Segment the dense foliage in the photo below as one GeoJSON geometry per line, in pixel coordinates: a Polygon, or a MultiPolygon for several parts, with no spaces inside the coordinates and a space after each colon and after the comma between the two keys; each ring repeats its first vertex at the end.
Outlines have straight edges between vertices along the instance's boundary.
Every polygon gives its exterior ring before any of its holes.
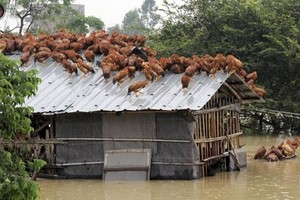
{"type": "Polygon", "coordinates": [[[31,122],[29,117],[32,111],[32,108],[24,106],[25,99],[35,94],[35,92],[37,89],[37,84],[39,83],[40,79],[36,77],[36,71],[31,71],[27,72],[18,70],[18,62],[15,60],[11,60],[2,54],[0,54],[0,114],[0,138],[11,139],[14,134],[19,133],[28,133],[32,131],[32,127],[30,125],[31,122]]]}
{"type": "MultiPolygon", "coordinates": [[[[151,44],[158,52],[162,56],[169,56],[174,53],[186,56],[197,54],[202,56],[207,53],[213,55],[217,53],[232,54],[239,58],[245,64],[245,68],[249,71],[257,70],[259,77],[257,83],[264,87],[267,91],[266,104],[255,106],[278,110],[289,111],[299,113],[300,109],[300,25],[299,20],[300,16],[300,2],[293,0],[280,0],[275,2],[270,0],[261,1],[257,0],[227,0],[221,1],[199,0],[184,0],[185,4],[180,6],[172,4],[165,1],[165,11],[168,17],[164,22],[161,30],[158,34],[151,36],[151,44]]],[[[256,113],[251,116],[260,121],[262,115],[263,122],[272,126],[274,131],[279,131],[285,127],[292,127],[299,132],[299,120],[284,119],[284,125],[278,125],[278,117],[267,114],[259,114],[256,113]]]]}
{"type": "MultiPolygon", "coordinates": [[[[25,99],[35,94],[40,79],[36,77],[36,71],[23,72],[19,70],[19,65],[17,61],[8,58],[2,54],[0,54],[0,128],[0,140],[10,140],[17,134],[27,134],[32,131],[30,117],[33,108],[23,106],[25,99]]],[[[37,199],[39,193],[39,189],[38,185],[29,179],[28,172],[26,172],[24,163],[20,158],[17,152],[10,153],[4,150],[0,143],[0,199],[12,200],[31,199],[37,199]]],[[[32,170],[38,170],[45,165],[45,162],[37,161],[30,165],[32,166],[32,170]]]]}
{"type": "Polygon", "coordinates": [[[34,200],[38,198],[39,192],[39,188],[36,182],[30,180],[28,174],[25,169],[25,165],[23,161],[16,154],[12,154],[8,152],[4,151],[5,152],[0,152],[0,199],[11,200],[34,200]]]}

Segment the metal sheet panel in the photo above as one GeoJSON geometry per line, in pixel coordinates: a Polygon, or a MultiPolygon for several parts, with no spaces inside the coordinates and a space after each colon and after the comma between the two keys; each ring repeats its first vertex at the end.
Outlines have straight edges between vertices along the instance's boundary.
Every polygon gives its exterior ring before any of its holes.
{"type": "MultiPolygon", "coordinates": [[[[188,92],[183,92],[181,84],[181,78],[182,74],[177,74],[167,73],[165,77],[151,83],[146,88],[142,89],[143,94],[137,96],[133,94],[127,95],[129,85],[138,80],[145,80],[144,76],[142,72],[137,72],[134,79],[128,79],[120,85],[114,85],[110,79],[107,83],[102,75],[102,71],[94,64],[95,74],[90,73],[86,75],[81,74],[77,75],[73,74],[69,75],[62,66],[50,59],[49,59],[42,65],[38,63],[34,64],[31,62],[28,67],[22,67],[21,69],[27,71],[33,69],[39,69],[38,76],[43,80],[40,84],[36,95],[26,100],[25,104],[34,108],[34,112],[47,114],[58,113],[89,112],[102,111],[118,111],[157,110],[163,110],[167,111],[188,109],[191,110],[199,110],[204,106],[220,87],[229,77],[233,81],[238,81],[242,84],[234,87],[241,95],[243,99],[252,98],[257,99],[257,95],[248,87],[246,83],[234,76],[223,72],[218,72],[215,78],[209,77],[204,73],[195,75],[190,83],[188,92]]],[[[14,55],[13,58],[18,58],[18,55],[14,55]]],[[[112,76],[117,73],[113,72],[112,76]]]]}
{"type": "Polygon", "coordinates": [[[105,155],[103,171],[103,179],[106,180],[150,180],[151,154],[151,149],[124,149],[122,150],[109,150],[105,151],[105,155]]]}
{"type": "Polygon", "coordinates": [[[47,61],[43,66],[38,64],[21,68],[24,70],[39,69],[39,76],[42,80],[37,92],[36,96],[30,98],[26,100],[26,105],[34,108],[35,113],[62,113],[83,112],[106,111],[120,111],[127,110],[131,111],[142,110],[179,110],[183,109],[198,110],[202,108],[211,97],[219,88],[224,81],[229,77],[226,73],[219,72],[217,77],[214,79],[203,74],[194,76],[193,80],[190,82],[189,91],[185,93],[181,88],[181,74],[168,74],[163,78],[150,84],[141,91],[144,93],[137,96],[133,94],[127,95],[128,86],[136,80],[144,80],[144,75],[140,72],[136,72],[136,77],[131,80],[127,80],[121,85],[113,84],[112,81],[106,82],[102,75],[102,71],[95,67],[96,73],[84,76],[75,74],[69,75],[64,68],[53,62],[47,61]]]}

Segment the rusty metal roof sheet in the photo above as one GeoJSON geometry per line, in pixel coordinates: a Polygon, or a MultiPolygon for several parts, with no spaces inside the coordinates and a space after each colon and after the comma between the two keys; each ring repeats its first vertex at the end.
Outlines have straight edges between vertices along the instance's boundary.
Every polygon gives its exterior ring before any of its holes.
{"type": "MultiPolygon", "coordinates": [[[[207,77],[204,73],[194,76],[190,83],[188,92],[183,92],[181,84],[181,78],[182,74],[168,74],[163,78],[150,84],[140,91],[144,93],[137,96],[133,94],[127,95],[128,86],[137,80],[145,80],[144,75],[140,72],[136,72],[135,78],[131,80],[127,79],[121,85],[113,84],[112,81],[106,82],[102,75],[102,71],[94,65],[96,73],[85,75],[69,75],[59,64],[48,59],[44,65],[36,64],[30,64],[26,67],[21,68],[26,71],[33,69],[38,69],[38,75],[42,81],[35,96],[27,99],[25,104],[34,108],[35,113],[51,114],[56,113],[88,112],[103,111],[126,111],[149,110],[159,110],[168,111],[189,109],[190,110],[200,110],[210,99],[217,91],[226,80],[236,80],[237,75],[233,76],[223,72],[218,72],[216,78],[207,77]]],[[[244,98],[252,97],[257,98],[257,95],[250,89],[244,98]]],[[[246,83],[242,83],[242,87],[246,87],[246,83]]]]}

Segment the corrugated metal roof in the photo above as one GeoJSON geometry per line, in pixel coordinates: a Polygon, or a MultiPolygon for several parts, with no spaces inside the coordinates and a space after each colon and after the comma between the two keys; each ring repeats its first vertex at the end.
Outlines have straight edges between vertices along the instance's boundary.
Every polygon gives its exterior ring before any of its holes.
{"type": "MultiPolygon", "coordinates": [[[[181,78],[182,74],[168,74],[163,78],[150,84],[140,91],[144,93],[137,96],[133,94],[127,95],[128,86],[137,80],[145,80],[144,75],[140,72],[136,72],[136,77],[131,80],[127,79],[120,86],[111,82],[113,81],[106,82],[102,75],[102,70],[94,66],[96,73],[92,74],[90,73],[85,76],[81,75],[69,74],[59,64],[50,59],[43,65],[31,63],[28,67],[21,67],[26,71],[33,69],[39,69],[38,75],[42,80],[35,96],[27,99],[25,104],[34,108],[34,113],[61,113],[84,112],[107,111],[123,111],[152,110],[162,110],[166,111],[190,109],[191,110],[200,110],[210,99],[227,79],[230,75],[223,72],[218,72],[216,78],[207,77],[204,73],[194,76],[190,83],[188,92],[183,92],[181,84],[181,78]]],[[[250,95],[258,96],[250,89],[252,92],[250,95]]],[[[19,56],[12,56],[16,58],[19,56]]]]}
{"type": "Polygon", "coordinates": [[[264,102],[264,100],[260,97],[249,87],[247,83],[243,80],[236,74],[232,74],[226,81],[227,84],[236,92],[243,102],[243,103],[259,102],[264,102]]]}

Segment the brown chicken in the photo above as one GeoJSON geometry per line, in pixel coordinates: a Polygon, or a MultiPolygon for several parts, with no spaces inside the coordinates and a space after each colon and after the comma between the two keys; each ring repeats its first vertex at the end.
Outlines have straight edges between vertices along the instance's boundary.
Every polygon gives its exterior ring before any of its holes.
{"type": "MultiPolygon", "coordinates": [[[[2,41],[3,39],[6,43],[6,46],[2,53],[9,54],[13,54],[13,53],[16,49],[15,42],[13,38],[3,38],[2,41]]],[[[4,44],[3,42],[2,45],[4,44]]]]}
{"type": "Polygon", "coordinates": [[[179,64],[175,63],[173,64],[172,64],[170,68],[170,72],[177,74],[183,73],[184,72],[184,68],[179,64]]]}
{"type": "Polygon", "coordinates": [[[144,35],[139,35],[136,42],[135,43],[134,42],[135,46],[142,47],[145,45],[146,41],[146,36],[144,35]]]}
{"type": "Polygon", "coordinates": [[[274,146],[272,146],[266,153],[264,157],[265,158],[266,158],[271,154],[275,154],[278,158],[280,160],[284,159],[284,157],[281,150],[280,150],[274,146]]]}
{"type": "Polygon", "coordinates": [[[157,73],[157,77],[156,77],[158,81],[161,77],[164,77],[165,73],[164,69],[159,65],[157,60],[155,59],[149,59],[149,65],[151,68],[155,73],[156,75],[157,73]]]}
{"type": "Polygon", "coordinates": [[[281,146],[283,155],[287,158],[291,158],[295,156],[295,152],[287,142],[288,141],[283,141],[283,144],[281,146]]]}
{"type": "Polygon", "coordinates": [[[241,70],[243,67],[243,63],[238,59],[232,55],[227,55],[227,58],[228,64],[225,70],[229,73],[233,73],[233,72],[241,70]]]}
{"type": "Polygon", "coordinates": [[[0,40],[0,51],[2,54],[5,50],[7,45],[5,40],[1,39],[0,40]]]}
{"type": "Polygon", "coordinates": [[[195,62],[186,68],[184,73],[188,76],[192,78],[198,70],[199,64],[195,62]]]}
{"type": "Polygon", "coordinates": [[[102,40],[99,44],[99,52],[102,52],[100,53],[106,56],[108,55],[111,47],[111,43],[107,40],[102,40]]]}
{"type": "Polygon", "coordinates": [[[38,62],[42,63],[52,55],[52,53],[47,51],[41,51],[37,53],[36,53],[34,57],[34,62],[38,61],[38,62]]]}
{"type": "Polygon", "coordinates": [[[30,56],[30,52],[26,51],[28,52],[24,52],[22,53],[20,58],[21,64],[20,66],[22,67],[22,66],[27,64],[29,62],[30,56]]]}
{"type": "Polygon", "coordinates": [[[99,44],[97,43],[98,44],[94,44],[92,45],[87,47],[86,50],[92,51],[94,54],[102,54],[99,49],[99,44]]]}
{"type": "Polygon", "coordinates": [[[253,84],[252,88],[256,93],[258,96],[263,97],[266,93],[267,92],[263,89],[258,87],[253,84]]]}
{"type": "Polygon", "coordinates": [[[224,70],[225,68],[228,64],[227,58],[223,55],[223,54],[219,53],[215,56],[214,60],[217,62],[218,62],[219,68],[219,70],[224,70]]]}
{"type": "Polygon", "coordinates": [[[78,52],[83,48],[83,44],[78,42],[73,42],[71,43],[70,44],[70,49],[72,49],[76,52],[78,52]]]}
{"type": "Polygon", "coordinates": [[[265,159],[270,162],[275,162],[279,161],[279,159],[276,154],[272,153],[268,155],[265,159]]]}
{"type": "Polygon", "coordinates": [[[215,58],[208,54],[205,54],[203,58],[205,59],[208,64],[211,64],[215,59],[215,58]]]}
{"type": "Polygon", "coordinates": [[[128,57],[131,55],[132,51],[134,48],[134,46],[132,45],[128,45],[128,46],[120,48],[120,53],[128,57]]]}
{"type": "Polygon", "coordinates": [[[68,42],[63,42],[61,41],[56,43],[58,44],[56,45],[54,50],[57,51],[61,51],[66,50],[70,48],[70,46],[68,42]]]}
{"type": "Polygon", "coordinates": [[[139,94],[141,89],[145,88],[149,83],[149,81],[147,80],[143,81],[137,81],[132,84],[129,86],[127,95],[128,95],[132,94],[130,93],[133,92],[137,95],[139,94]]]}
{"type": "Polygon", "coordinates": [[[139,57],[135,54],[131,54],[128,58],[128,65],[130,66],[134,66],[136,62],[136,61],[138,58],[139,57]]]}
{"type": "Polygon", "coordinates": [[[184,57],[185,56],[180,56],[180,63],[181,65],[184,69],[188,67],[191,63],[191,61],[192,59],[184,57]]]}
{"type": "Polygon", "coordinates": [[[65,59],[67,59],[66,55],[60,52],[54,51],[52,53],[52,59],[59,63],[60,63],[65,59]]]}
{"type": "Polygon", "coordinates": [[[248,82],[247,80],[247,84],[252,90],[254,83],[254,82],[251,78],[248,82]]]}
{"type": "Polygon", "coordinates": [[[247,73],[244,69],[239,69],[241,70],[237,71],[238,75],[243,79],[246,79],[247,73]]]}
{"type": "Polygon", "coordinates": [[[83,59],[80,54],[79,54],[73,50],[65,50],[64,52],[67,57],[75,63],[76,62],[78,62],[78,60],[83,60],[83,59]]]}
{"type": "Polygon", "coordinates": [[[188,89],[189,83],[191,79],[192,78],[184,73],[181,78],[182,89],[185,91],[189,90],[188,89]]]}
{"type": "Polygon", "coordinates": [[[86,50],[84,51],[84,55],[87,61],[90,62],[94,62],[95,56],[96,55],[92,52],[94,51],[86,50]]]}
{"type": "Polygon", "coordinates": [[[258,72],[254,71],[253,72],[248,74],[247,76],[246,74],[246,81],[253,80],[254,83],[257,79],[257,73],[258,72]]]}
{"type": "Polygon", "coordinates": [[[30,44],[24,46],[22,50],[22,52],[29,52],[30,54],[31,55],[36,52],[36,48],[35,48],[34,44],[30,43],[30,44]]]}
{"type": "Polygon", "coordinates": [[[81,59],[78,59],[76,63],[77,63],[77,67],[85,74],[89,73],[87,72],[95,73],[95,72],[92,66],[86,63],[81,59]]]}
{"type": "Polygon", "coordinates": [[[123,82],[124,82],[125,78],[128,76],[129,72],[127,68],[125,68],[123,69],[116,74],[113,78],[113,83],[114,85],[117,81],[119,85],[120,84],[123,82]]]}
{"type": "Polygon", "coordinates": [[[107,63],[98,61],[96,62],[97,66],[99,66],[102,70],[103,76],[106,81],[110,78],[110,76],[112,69],[111,71],[112,65],[112,63],[107,63]]]}
{"type": "Polygon", "coordinates": [[[175,54],[172,54],[171,59],[172,64],[181,64],[181,60],[179,55],[175,54]]]}
{"type": "Polygon", "coordinates": [[[145,47],[144,46],[143,50],[146,54],[147,56],[151,57],[155,57],[157,54],[157,50],[156,52],[153,48],[152,50],[149,46],[145,47]]]}
{"type": "Polygon", "coordinates": [[[165,57],[161,57],[159,60],[161,68],[162,67],[164,71],[169,70],[170,70],[171,66],[171,60],[170,59],[165,57]]]}
{"type": "Polygon", "coordinates": [[[201,74],[201,71],[207,72],[206,73],[208,76],[210,73],[210,66],[207,61],[203,58],[198,57],[200,56],[194,55],[192,57],[192,61],[197,62],[199,64],[198,69],[198,70],[201,74]]]}
{"type": "Polygon", "coordinates": [[[154,80],[155,78],[156,80],[157,75],[152,69],[150,66],[149,62],[143,62],[142,65],[144,75],[147,80],[153,82],[154,80]]]}
{"type": "Polygon", "coordinates": [[[66,59],[63,59],[61,63],[62,63],[63,67],[71,74],[74,72],[77,76],[78,74],[77,64],[73,63],[72,63],[66,59]]]}
{"type": "Polygon", "coordinates": [[[44,51],[51,52],[51,49],[47,47],[42,46],[42,48],[41,46],[38,50],[39,52],[44,51]]]}
{"type": "MultiPolygon", "coordinates": [[[[286,141],[286,142],[291,148],[292,149],[294,150],[292,151],[296,151],[300,144],[300,142],[298,138],[294,138],[293,142],[292,140],[291,142],[288,138],[286,141]]],[[[277,147],[280,149],[282,149],[282,146],[284,142],[283,142],[277,147]]]]}
{"type": "Polygon", "coordinates": [[[136,67],[134,66],[128,66],[126,67],[128,70],[128,77],[131,79],[135,77],[136,67]]]}
{"type": "Polygon", "coordinates": [[[257,150],[254,156],[254,159],[263,159],[266,153],[266,148],[263,146],[257,150]]]}
{"type": "MultiPolygon", "coordinates": [[[[23,38],[22,40],[21,36],[20,36],[15,39],[15,43],[16,51],[22,51],[23,45],[23,38]]],[[[0,49],[1,51],[1,46],[0,49]]]]}

